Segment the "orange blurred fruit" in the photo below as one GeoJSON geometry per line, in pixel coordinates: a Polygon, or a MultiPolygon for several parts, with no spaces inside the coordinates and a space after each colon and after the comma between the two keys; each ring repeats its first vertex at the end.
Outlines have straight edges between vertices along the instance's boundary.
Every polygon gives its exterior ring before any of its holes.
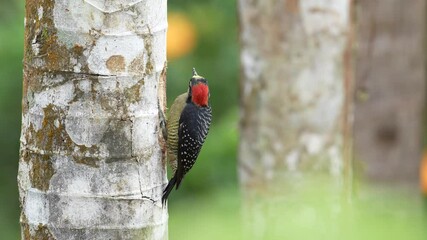
{"type": "Polygon", "coordinates": [[[420,171],[420,178],[421,190],[424,195],[427,195],[427,150],[425,150],[423,154],[423,157],[421,162],[420,171]]]}
{"type": "Polygon", "coordinates": [[[168,17],[168,23],[167,46],[167,54],[168,60],[170,60],[183,56],[187,54],[192,50],[193,50],[197,42],[196,31],[194,24],[190,21],[188,17],[181,13],[170,13],[168,17]]]}

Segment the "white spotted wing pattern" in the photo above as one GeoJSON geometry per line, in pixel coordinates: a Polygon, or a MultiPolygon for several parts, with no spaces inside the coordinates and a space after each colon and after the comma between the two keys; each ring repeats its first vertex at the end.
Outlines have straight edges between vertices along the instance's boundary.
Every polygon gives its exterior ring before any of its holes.
{"type": "Polygon", "coordinates": [[[176,172],[177,182],[177,189],[184,176],[193,166],[198,156],[208,133],[212,117],[211,112],[210,106],[200,107],[195,105],[189,102],[185,107],[180,117],[178,133],[179,137],[178,146],[178,167],[176,172]]]}

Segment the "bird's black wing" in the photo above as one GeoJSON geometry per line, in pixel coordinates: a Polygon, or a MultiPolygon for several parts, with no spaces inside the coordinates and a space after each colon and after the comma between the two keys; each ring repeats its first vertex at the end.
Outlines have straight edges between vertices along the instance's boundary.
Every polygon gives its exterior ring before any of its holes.
{"type": "Polygon", "coordinates": [[[184,176],[193,166],[198,156],[207,135],[210,126],[211,118],[211,111],[210,107],[199,107],[189,102],[184,108],[179,121],[178,138],[178,166],[175,175],[177,183],[176,184],[176,188],[177,190],[184,176]]]}

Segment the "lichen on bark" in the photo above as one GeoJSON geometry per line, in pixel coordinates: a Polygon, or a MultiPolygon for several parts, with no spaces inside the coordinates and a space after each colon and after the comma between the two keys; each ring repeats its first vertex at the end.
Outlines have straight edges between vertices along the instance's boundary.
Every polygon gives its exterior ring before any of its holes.
{"type": "Polygon", "coordinates": [[[163,185],[166,181],[164,159],[158,127],[158,102],[164,100],[165,88],[159,87],[166,60],[166,1],[149,0],[142,2],[118,1],[114,3],[106,2],[51,0],[34,1],[28,0],[26,4],[26,22],[24,68],[22,129],[18,179],[22,209],[21,220],[23,239],[107,239],[133,239],[144,236],[154,239],[167,239],[167,213],[158,200],[161,196],[163,185]]]}

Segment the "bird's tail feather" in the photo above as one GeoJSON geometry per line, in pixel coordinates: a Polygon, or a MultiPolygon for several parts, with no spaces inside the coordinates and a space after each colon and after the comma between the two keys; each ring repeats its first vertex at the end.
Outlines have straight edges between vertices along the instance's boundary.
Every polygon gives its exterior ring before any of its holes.
{"type": "Polygon", "coordinates": [[[164,206],[170,193],[174,187],[176,183],[177,178],[176,177],[175,175],[169,182],[165,189],[164,188],[162,199],[162,203],[164,206]]]}

